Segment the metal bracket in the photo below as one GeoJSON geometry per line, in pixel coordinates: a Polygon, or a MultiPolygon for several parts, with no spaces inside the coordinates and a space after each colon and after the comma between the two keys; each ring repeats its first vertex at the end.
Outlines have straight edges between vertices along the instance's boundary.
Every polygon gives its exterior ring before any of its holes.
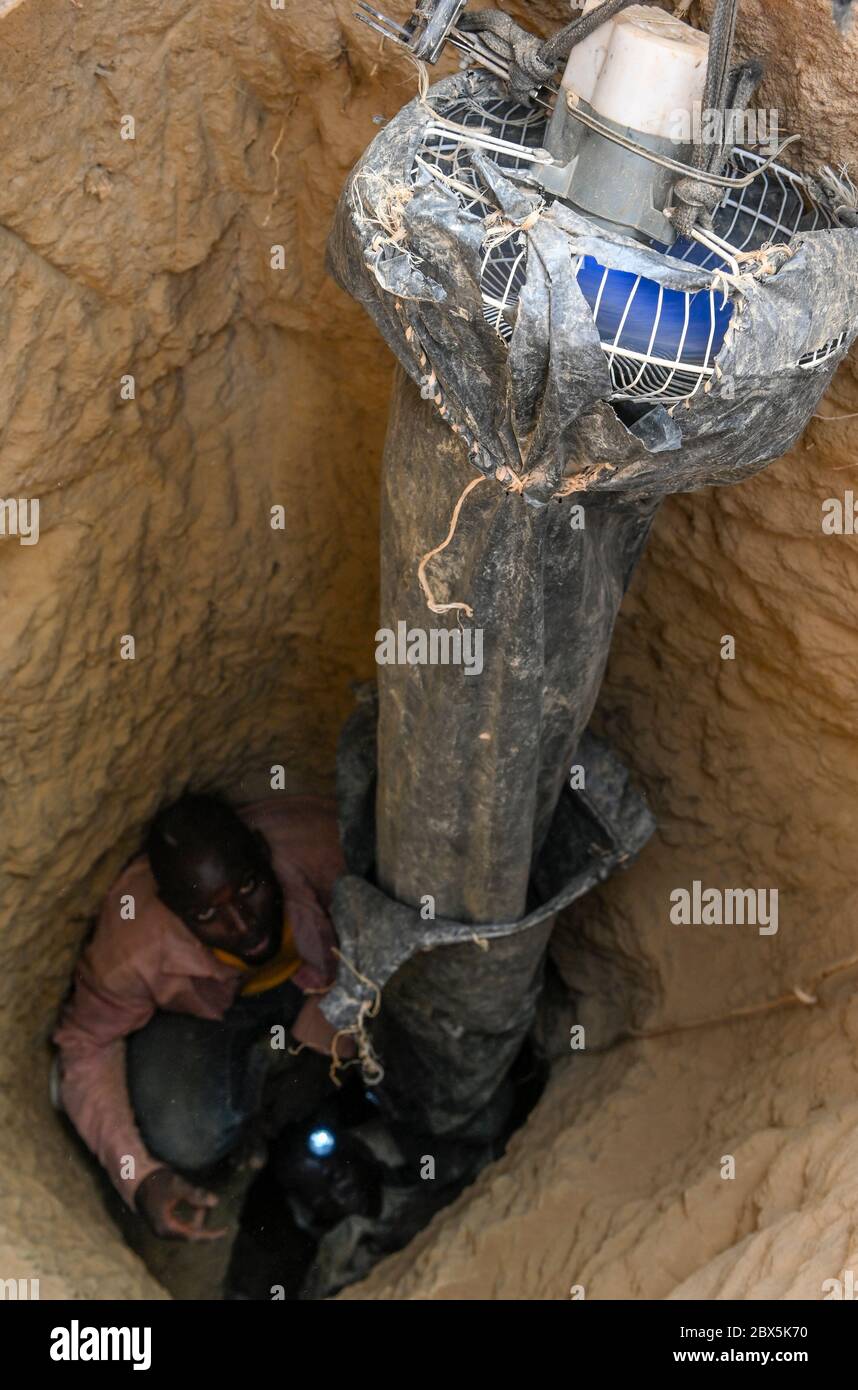
{"type": "Polygon", "coordinates": [[[436,63],[456,24],[466,4],[466,0],[420,0],[404,26],[376,10],[364,0],[357,0],[360,10],[355,12],[355,17],[387,38],[407,48],[415,57],[431,64],[436,63]]]}

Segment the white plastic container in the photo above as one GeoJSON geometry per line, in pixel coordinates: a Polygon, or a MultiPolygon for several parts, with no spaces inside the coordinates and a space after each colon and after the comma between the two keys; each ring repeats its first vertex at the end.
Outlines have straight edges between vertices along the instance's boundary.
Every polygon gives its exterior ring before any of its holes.
{"type": "MultiPolygon", "coordinates": [[[[709,36],[653,6],[634,5],[608,21],[573,49],[560,85],[581,97],[602,117],[643,134],[677,140],[690,130],[694,104],[703,101],[709,46],[709,36]]],[[[603,0],[588,0],[584,14],[597,7],[603,0]]]]}

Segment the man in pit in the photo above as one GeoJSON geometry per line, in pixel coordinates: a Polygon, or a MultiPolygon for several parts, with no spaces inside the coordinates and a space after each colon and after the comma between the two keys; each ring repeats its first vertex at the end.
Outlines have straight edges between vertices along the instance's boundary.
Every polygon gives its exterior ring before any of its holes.
{"type": "Polygon", "coordinates": [[[61,1105],[128,1205],[143,1215],[157,1235],[190,1240],[212,1239],[224,1233],[204,1224],[218,1197],[204,1185],[207,1174],[246,1149],[262,1108],[263,1088],[276,1057],[287,1063],[278,1073],[280,1124],[297,1121],[316,1106],[328,1086],[332,1046],[339,1057],[352,1055],[351,1039],[336,1036],[319,1008],[319,999],[334,979],[336,938],[328,913],[333,882],[343,868],[334,815],[328,803],[308,796],[269,800],[236,810],[213,796],[186,796],[156,816],[143,854],[127,867],[109,893],[92,938],[78,963],[73,992],[54,1035],[59,1051],[61,1105]],[[284,1039],[309,1048],[294,1057],[284,1047],[284,1039]]]}

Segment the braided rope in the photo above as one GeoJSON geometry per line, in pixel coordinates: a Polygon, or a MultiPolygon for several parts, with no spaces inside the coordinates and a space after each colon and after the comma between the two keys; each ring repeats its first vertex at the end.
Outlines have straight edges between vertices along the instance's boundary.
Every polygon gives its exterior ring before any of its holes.
{"type": "Polygon", "coordinates": [[[639,0],[607,0],[590,14],[578,17],[545,42],[522,28],[507,14],[497,11],[464,12],[456,26],[464,32],[479,32],[485,45],[509,66],[509,83],[511,95],[517,100],[526,101],[534,89],[549,83],[561,61],[567,60],[574,46],[586,38],[608,20],[639,0]]]}
{"type": "MultiPolygon", "coordinates": [[[[717,0],[710,27],[708,62],[703,101],[703,109],[725,113],[729,95],[737,95],[747,84],[743,75],[744,69],[732,72],[730,66],[734,42],[739,0],[717,0]]],[[[697,223],[711,229],[713,215],[722,197],[712,185],[689,176],[678,181],[673,188],[674,206],[666,213],[679,236],[690,236],[697,223]]],[[[728,149],[727,143],[707,145],[700,141],[694,145],[691,162],[693,167],[703,172],[722,173],[728,149]]],[[[748,100],[755,88],[749,90],[748,100]]]]}

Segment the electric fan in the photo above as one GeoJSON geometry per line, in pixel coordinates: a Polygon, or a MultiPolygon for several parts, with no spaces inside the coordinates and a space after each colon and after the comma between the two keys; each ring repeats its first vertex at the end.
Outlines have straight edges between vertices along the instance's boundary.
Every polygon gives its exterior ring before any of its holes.
{"type": "MultiPolygon", "coordinates": [[[[723,344],[733,309],[723,290],[675,291],[629,272],[606,269],[591,255],[570,261],[579,286],[591,310],[608,360],[615,390],[611,399],[676,402],[689,399],[713,377],[715,360],[723,344]]],[[[671,247],[655,242],[655,247],[674,258],[712,270],[740,275],[737,255],[758,250],[769,242],[787,242],[798,232],[836,226],[834,216],[795,173],[777,164],[768,166],[753,183],[727,193],[715,212],[713,233],[703,241],[680,237],[671,247]]],[[[479,101],[466,98],[444,104],[438,111],[453,126],[476,129],[499,142],[495,146],[477,145],[467,136],[440,124],[429,124],[415,159],[412,178],[422,169],[433,169],[460,193],[463,209],[475,217],[489,218],[494,210],[471,157],[474,148],[492,148],[494,161],[512,173],[528,169],[528,158],[514,146],[542,148],[547,124],[543,110],[502,99],[479,101]]],[[[527,235],[513,231],[503,240],[490,242],[483,261],[482,286],[486,318],[506,343],[512,335],[518,298],[527,276],[527,235]]],[[[727,168],[740,178],[766,162],[749,150],[734,149],[727,168]]],[[[800,358],[802,366],[821,365],[844,342],[845,333],[800,358]]]]}
{"type": "Polygon", "coordinates": [[[626,0],[587,0],[580,18],[543,43],[498,11],[467,13],[461,0],[423,0],[402,25],[360,0],[361,19],[422,63],[436,61],[447,43],[461,53],[464,71],[429,88],[423,77],[419,96],[384,127],[353,172],[329,246],[330,268],[343,286],[361,299],[406,368],[468,446],[474,466],[519,490],[535,505],[581,487],[610,488],[633,475],[638,484],[674,461],[670,487],[696,486],[719,470],[729,480],[785,452],[805,426],[858,330],[858,199],[848,176],[825,167],[816,180],[786,166],[781,157],[795,134],[770,153],[736,142],[734,131],[760,78],[760,65],[729,66],[738,0],[718,0],[709,36],[658,7],[626,0]],[[710,138],[695,132],[694,116],[705,108],[720,118],[710,138]]]}
{"type": "Polygon", "coordinates": [[[466,60],[465,70],[430,86],[423,67],[418,95],[381,126],[344,184],[328,243],[328,269],[369,315],[399,363],[384,459],[380,622],[424,624],[425,613],[474,618],[486,634],[489,655],[479,681],[460,681],[439,667],[380,666],[378,710],[368,704],[341,744],[341,807],[350,872],[339,881],[334,910],[344,968],[322,1009],[333,1024],[357,1032],[385,996],[371,1035],[386,1065],[383,1102],[421,1133],[462,1133],[490,1105],[530,1023],[550,917],[640,850],[653,824],[613,755],[589,763],[583,736],[601,684],[619,606],[662,499],[670,493],[742,481],[785,452],[801,433],[858,331],[858,232],[847,182],[822,188],[734,135],[710,147],[685,125],[697,102],[720,113],[746,109],[753,72],[729,68],[736,0],[717,0],[709,39],[659,8],[609,0],[543,44],[496,10],[472,14],[457,0],[421,0],[407,21],[395,24],[365,5],[363,19],[423,64],[452,44],[466,60]],[[578,761],[586,770],[586,796],[571,809],[558,787],[578,761]],[[504,952],[435,954],[438,947],[496,937],[504,952]],[[425,885],[438,885],[437,921],[420,921],[425,885]]]}

